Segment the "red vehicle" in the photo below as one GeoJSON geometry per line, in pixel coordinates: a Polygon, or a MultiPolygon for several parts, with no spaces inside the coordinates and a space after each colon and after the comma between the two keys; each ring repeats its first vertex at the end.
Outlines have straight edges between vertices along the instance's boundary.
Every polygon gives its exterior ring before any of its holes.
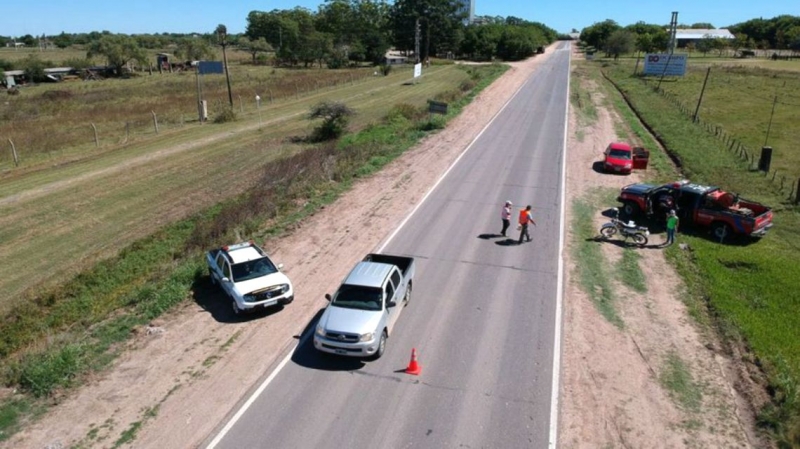
{"type": "Polygon", "coordinates": [[[653,216],[660,220],[671,210],[676,210],[683,226],[692,226],[698,228],[709,228],[715,237],[721,240],[733,234],[756,237],[763,237],[772,226],[773,213],[770,208],[757,202],[745,199],[716,187],[693,184],[688,181],[682,181],[659,186],[647,184],[633,184],[623,187],[618,199],[623,205],[622,210],[628,216],[644,215],[653,216]]]}
{"type": "Polygon", "coordinates": [[[625,143],[616,142],[609,144],[604,153],[604,158],[603,167],[605,172],[610,172],[626,174],[630,174],[633,168],[633,154],[631,146],[625,143]]]}

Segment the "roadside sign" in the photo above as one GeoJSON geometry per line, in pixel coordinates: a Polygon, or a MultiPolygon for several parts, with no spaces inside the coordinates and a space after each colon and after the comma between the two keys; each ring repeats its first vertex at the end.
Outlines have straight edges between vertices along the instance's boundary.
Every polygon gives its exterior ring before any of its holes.
{"type": "Polygon", "coordinates": [[[198,70],[200,74],[224,74],[223,63],[220,61],[198,61],[198,70]]]}
{"type": "Polygon", "coordinates": [[[686,67],[689,55],[685,54],[654,53],[645,55],[643,75],[670,76],[684,76],[686,72],[686,67]]]}
{"type": "Polygon", "coordinates": [[[421,63],[417,63],[414,67],[414,78],[417,78],[421,76],[422,72],[422,65],[421,63]]]}
{"type": "Polygon", "coordinates": [[[434,114],[432,113],[447,114],[448,108],[448,104],[443,102],[439,102],[431,100],[428,101],[429,107],[429,113],[434,114]]]}

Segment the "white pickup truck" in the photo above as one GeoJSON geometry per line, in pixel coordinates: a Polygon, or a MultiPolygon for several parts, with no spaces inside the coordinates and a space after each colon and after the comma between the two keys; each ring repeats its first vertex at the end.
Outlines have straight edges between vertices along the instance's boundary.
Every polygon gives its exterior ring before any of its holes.
{"type": "Polygon", "coordinates": [[[212,283],[221,287],[231,300],[234,313],[238,314],[277,305],[283,305],[291,303],[294,298],[293,286],[287,276],[281,272],[282,264],[276,266],[262,249],[252,242],[245,242],[212,250],[207,253],[207,260],[209,273],[212,283]]]}
{"type": "Polygon", "coordinates": [[[387,340],[401,312],[410,299],[415,268],[414,258],[381,254],[369,254],[353,268],[334,295],[326,294],[326,298],[330,302],[319,320],[314,335],[314,346],[317,350],[328,353],[357,357],[369,357],[377,359],[383,355],[387,340]]]}

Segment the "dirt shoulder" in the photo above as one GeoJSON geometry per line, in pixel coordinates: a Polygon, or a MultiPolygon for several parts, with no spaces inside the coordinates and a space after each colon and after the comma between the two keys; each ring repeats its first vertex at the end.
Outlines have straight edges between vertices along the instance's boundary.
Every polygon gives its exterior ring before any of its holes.
{"type": "Polygon", "coordinates": [[[476,98],[446,129],[426,139],[378,174],[357,183],[349,193],[303,222],[290,235],[264,244],[276,261],[284,263],[296,289],[296,301],[279,312],[245,321],[234,320],[227,305],[209,287],[194,292],[194,300],[138,332],[114,366],[91,383],[66,397],[44,417],[7,441],[2,447],[44,447],[51,446],[110,447],[127,441],[138,447],[194,447],[202,443],[215,428],[259,380],[283,359],[299,335],[326,303],[323,296],[337,285],[351,264],[340,261],[355,261],[380,244],[423,196],[538,66],[550,55],[546,54],[517,64],[476,98]]]}
{"type": "MultiPolygon", "coordinates": [[[[664,241],[663,234],[651,235],[649,248],[635,250],[639,257],[638,265],[646,281],[646,292],[638,293],[617,280],[610,282],[617,298],[614,307],[622,325],[616,325],[601,315],[593,301],[579,285],[579,261],[573,256],[577,245],[587,244],[568,232],[563,359],[559,446],[566,448],[625,447],[633,448],[654,447],[751,447],[764,445],[755,433],[753,415],[745,400],[734,387],[739,381],[735,363],[716,350],[720,345],[711,331],[697,327],[681,298],[684,293],[682,281],[665,259],[664,249],[655,247],[664,241]]],[[[597,188],[616,190],[629,183],[641,181],[641,173],[624,176],[607,175],[594,170],[593,163],[602,159],[602,151],[613,140],[630,140],[628,135],[617,135],[615,124],[622,120],[606,105],[597,86],[585,85],[597,109],[597,119],[590,125],[582,126],[574,108],[570,113],[569,162],[567,170],[568,222],[571,230],[577,225],[574,202],[579,199],[588,200],[597,188]]],[[[612,275],[621,262],[625,248],[608,242],[590,242],[602,246],[601,251],[612,275]]],[[[604,208],[616,206],[612,204],[596,204],[593,224],[597,230],[607,218],[600,213],[604,208]]]]}

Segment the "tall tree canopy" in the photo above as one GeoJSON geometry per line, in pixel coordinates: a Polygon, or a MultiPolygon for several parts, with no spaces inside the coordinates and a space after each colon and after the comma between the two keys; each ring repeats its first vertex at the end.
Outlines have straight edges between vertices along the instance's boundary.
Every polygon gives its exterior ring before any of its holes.
{"type": "Polygon", "coordinates": [[[122,69],[128,62],[135,61],[146,65],[147,60],[145,51],[141,48],[133,37],[125,35],[104,35],[97,40],[91,42],[88,47],[87,58],[91,58],[95,56],[101,56],[105,57],[109,65],[113,66],[120,74],[122,69]]]}

